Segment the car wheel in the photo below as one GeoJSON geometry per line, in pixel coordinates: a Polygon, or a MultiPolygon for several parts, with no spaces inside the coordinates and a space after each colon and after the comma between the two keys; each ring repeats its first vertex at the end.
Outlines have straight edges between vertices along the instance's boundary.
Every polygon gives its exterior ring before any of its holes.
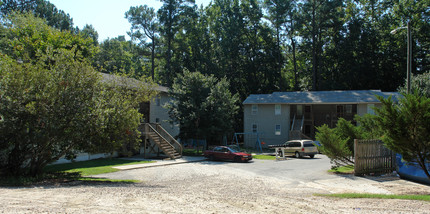
{"type": "Polygon", "coordinates": [[[241,162],[241,160],[239,156],[236,156],[234,159],[235,162],[241,162]]]}
{"type": "Polygon", "coordinates": [[[314,155],[309,155],[310,158],[314,158],[314,155]]]}
{"type": "Polygon", "coordinates": [[[297,158],[301,158],[301,156],[299,152],[295,152],[295,157],[297,158]]]}
{"type": "Polygon", "coordinates": [[[210,161],[214,161],[215,159],[213,155],[210,155],[209,158],[210,161]]]}

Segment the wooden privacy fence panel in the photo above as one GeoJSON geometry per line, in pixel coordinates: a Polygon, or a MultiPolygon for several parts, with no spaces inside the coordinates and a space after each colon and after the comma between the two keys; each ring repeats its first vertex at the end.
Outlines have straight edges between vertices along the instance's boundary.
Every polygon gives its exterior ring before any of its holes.
{"type": "Polygon", "coordinates": [[[354,169],[355,175],[361,175],[373,173],[390,173],[395,170],[395,153],[385,147],[384,143],[380,140],[360,140],[354,139],[354,156],[355,160],[354,169]]]}

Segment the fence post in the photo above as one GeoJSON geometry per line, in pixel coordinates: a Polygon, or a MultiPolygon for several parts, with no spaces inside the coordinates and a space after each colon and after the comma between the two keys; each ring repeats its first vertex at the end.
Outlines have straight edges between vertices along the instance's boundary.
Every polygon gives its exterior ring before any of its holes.
{"type": "Polygon", "coordinates": [[[360,171],[359,168],[359,163],[360,163],[358,159],[359,159],[358,154],[358,139],[354,139],[354,173],[355,175],[359,174],[356,172],[360,171]]]}

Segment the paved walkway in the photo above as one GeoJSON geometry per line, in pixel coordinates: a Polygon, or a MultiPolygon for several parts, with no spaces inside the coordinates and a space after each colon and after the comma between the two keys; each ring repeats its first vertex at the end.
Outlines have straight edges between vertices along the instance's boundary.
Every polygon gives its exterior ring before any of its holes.
{"type": "Polygon", "coordinates": [[[198,157],[192,156],[183,156],[182,158],[174,160],[170,160],[150,159],[146,159],[139,157],[124,158],[124,159],[131,160],[137,160],[141,161],[143,160],[154,161],[156,162],[139,164],[128,165],[113,167],[113,168],[121,170],[127,170],[143,168],[153,167],[169,165],[179,164],[193,162],[198,162],[206,160],[206,158],[201,156],[196,156],[198,157]]]}

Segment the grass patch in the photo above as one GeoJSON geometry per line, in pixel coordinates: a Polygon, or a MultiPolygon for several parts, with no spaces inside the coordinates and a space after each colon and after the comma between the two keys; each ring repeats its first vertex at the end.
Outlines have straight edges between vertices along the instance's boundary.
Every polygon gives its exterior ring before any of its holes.
{"type": "Polygon", "coordinates": [[[253,158],[257,159],[268,160],[276,160],[276,156],[266,155],[253,155],[253,158]]]}
{"type": "Polygon", "coordinates": [[[96,178],[84,177],[82,177],[77,180],[81,181],[98,182],[104,182],[121,183],[139,183],[142,181],[136,180],[124,180],[112,179],[96,178]]]}
{"type": "Polygon", "coordinates": [[[201,156],[203,155],[203,151],[202,150],[188,149],[184,149],[182,155],[185,156],[201,156]]]}
{"type": "Polygon", "coordinates": [[[415,200],[430,201],[430,195],[395,195],[377,194],[357,193],[342,193],[340,194],[313,194],[316,196],[330,197],[343,198],[369,198],[388,199],[398,199],[411,200],[415,200]]]}
{"type": "Polygon", "coordinates": [[[61,164],[52,165],[45,167],[45,172],[52,173],[60,173],[58,172],[67,173],[78,173],[82,176],[87,176],[107,173],[120,171],[111,167],[118,166],[135,164],[150,163],[155,161],[138,161],[119,159],[97,159],[93,160],[77,162],[61,164]]]}
{"type": "Polygon", "coordinates": [[[342,166],[334,168],[333,168],[330,170],[327,171],[329,172],[341,174],[350,174],[354,173],[354,167],[353,165],[349,165],[347,166],[342,166]]]}
{"type": "Polygon", "coordinates": [[[141,181],[135,180],[122,180],[110,179],[94,178],[84,177],[87,176],[120,171],[111,167],[118,166],[135,164],[150,163],[155,161],[138,161],[119,159],[97,159],[93,160],[86,161],[69,163],[52,165],[45,167],[43,174],[37,177],[29,177],[25,176],[15,177],[5,177],[7,176],[0,177],[0,186],[22,186],[40,184],[59,183],[73,181],[96,182],[126,183],[137,183],[141,181]]]}

